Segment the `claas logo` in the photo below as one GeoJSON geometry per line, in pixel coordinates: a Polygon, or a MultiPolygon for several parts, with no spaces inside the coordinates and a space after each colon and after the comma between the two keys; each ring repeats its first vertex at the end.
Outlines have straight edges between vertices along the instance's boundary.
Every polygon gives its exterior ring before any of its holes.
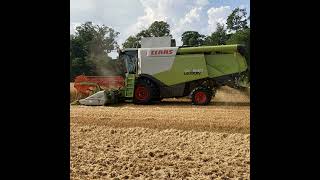
{"type": "Polygon", "coordinates": [[[147,56],[163,56],[172,55],[174,51],[173,50],[165,49],[163,50],[150,50],[147,52],[147,56]]]}

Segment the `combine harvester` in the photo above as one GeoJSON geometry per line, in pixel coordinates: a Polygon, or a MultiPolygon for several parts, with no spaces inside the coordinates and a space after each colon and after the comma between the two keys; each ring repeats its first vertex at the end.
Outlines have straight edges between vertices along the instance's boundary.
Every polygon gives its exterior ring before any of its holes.
{"type": "Polygon", "coordinates": [[[125,77],[119,76],[78,76],[75,81],[75,87],[79,92],[87,95],[91,92],[92,95],[84,99],[77,101],[78,104],[85,105],[107,105],[125,101],[137,104],[149,104],[153,102],[160,101],[164,98],[190,97],[193,105],[207,105],[215,94],[218,87],[226,85],[235,88],[243,87],[247,86],[247,79],[242,78],[244,73],[247,69],[247,64],[243,54],[245,48],[241,45],[202,46],[198,47],[171,47],[172,41],[170,37],[153,37],[151,38],[143,38],[141,44],[141,48],[129,48],[119,51],[119,57],[118,61],[123,62],[125,71],[125,77]]]}

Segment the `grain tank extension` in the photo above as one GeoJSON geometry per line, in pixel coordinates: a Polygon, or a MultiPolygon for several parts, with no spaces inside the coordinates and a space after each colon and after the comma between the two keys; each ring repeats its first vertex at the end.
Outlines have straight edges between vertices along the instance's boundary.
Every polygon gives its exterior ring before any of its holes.
{"type": "MultiPolygon", "coordinates": [[[[117,90],[113,90],[114,93],[106,92],[103,94],[111,94],[115,102],[105,101],[105,104],[123,101],[132,101],[137,104],[148,104],[157,101],[161,101],[162,98],[183,97],[187,96],[191,98],[194,105],[205,105],[209,103],[211,99],[215,94],[218,87],[226,85],[232,87],[240,87],[241,74],[247,70],[247,64],[243,55],[244,47],[240,45],[202,46],[198,47],[173,47],[169,46],[172,41],[170,37],[163,37],[161,38],[147,38],[142,41],[147,43],[142,44],[141,48],[134,48],[124,49],[119,52],[119,61],[122,62],[125,76],[125,82],[123,87],[117,90]]],[[[107,99],[107,95],[101,98],[107,99]]],[[[87,102],[91,99],[88,96],[87,102]]],[[[81,104],[86,104],[84,100],[81,104]]]]}

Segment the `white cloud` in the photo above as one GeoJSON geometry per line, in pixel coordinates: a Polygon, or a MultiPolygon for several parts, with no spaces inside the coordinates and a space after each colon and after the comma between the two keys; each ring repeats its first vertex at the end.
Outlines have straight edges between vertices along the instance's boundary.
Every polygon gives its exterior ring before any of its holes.
{"type": "Polygon", "coordinates": [[[199,16],[200,18],[199,12],[200,12],[202,8],[200,7],[198,8],[196,7],[192,9],[191,8],[190,12],[187,13],[183,19],[181,19],[182,24],[191,23],[194,21],[198,21],[200,20],[199,16]]]}
{"type": "Polygon", "coordinates": [[[208,32],[211,33],[215,31],[217,26],[217,23],[224,24],[225,26],[227,18],[232,11],[230,7],[231,6],[222,6],[217,8],[213,7],[211,8],[207,11],[208,17],[208,32]]]}
{"type": "Polygon", "coordinates": [[[129,27],[124,33],[128,36],[133,35],[144,29],[148,28],[154,21],[164,21],[168,22],[172,27],[173,23],[180,14],[182,14],[178,7],[183,7],[183,4],[186,3],[186,0],[174,0],[176,1],[168,0],[140,0],[140,2],[143,8],[144,8],[143,12],[144,12],[143,16],[140,16],[136,18],[136,22],[130,26],[129,27]]]}
{"type": "MultiPolygon", "coordinates": [[[[176,1],[168,0],[140,0],[141,3],[144,9],[144,15],[137,18],[137,22],[131,25],[124,33],[128,37],[129,35],[133,35],[144,29],[148,28],[154,21],[166,21],[170,26],[171,33],[176,40],[177,45],[181,45],[181,35],[184,31],[191,30],[199,31],[199,27],[207,26],[205,22],[206,22],[207,16],[203,10],[203,8],[209,4],[208,0],[197,0],[193,2],[185,0],[174,0],[176,1]]],[[[207,32],[203,27],[199,32],[207,32]]]]}
{"type": "Polygon", "coordinates": [[[238,7],[241,9],[248,9],[248,7],[249,6],[242,4],[238,7]]]}
{"type": "Polygon", "coordinates": [[[143,29],[147,28],[155,21],[166,21],[170,26],[171,33],[176,40],[178,45],[181,45],[181,34],[186,31],[198,31],[199,33],[207,35],[213,32],[216,28],[216,22],[225,23],[228,16],[234,8],[239,6],[249,8],[249,0],[226,0],[222,1],[218,0],[213,1],[205,0],[196,0],[192,1],[188,0],[107,0],[70,0],[71,11],[70,14],[70,33],[74,33],[75,27],[87,21],[91,21],[96,24],[104,24],[109,27],[113,28],[120,33],[120,34],[117,40],[120,46],[130,35],[134,35],[143,29]]]}
{"type": "Polygon", "coordinates": [[[127,30],[130,25],[136,23],[136,17],[143,15],[143,8],[141,5],[139,0],[79,0],[70,0],[70,33],[74,33],[74,27],[83,23],[90,21],[96,24],[103,24],[109,27],[111,27],[116,31],[121,32],[117,40],[119,42],[123,42],[127,38],[124,34],[124,31],[127,30]]]}
{"type": "Polygon", "coordinates": [[[172,30],[172,33],[176,40],[177,45],[182,45],[181,38],[182,33],[188,30],[194,30],[197,28],[194,28],[196,23],[200,21],[200,12],[202,8],[200,7],[194,7],[187,13],[186,13],[184,17],[180,19],[178,23],[174,24],[174,26],[172,30]]]}
{"type": "Polygon", "coordinates": [[[207,0],[197,0],[196,3],[197,5],[201,6],[205,6],[209,4],[209,1],[207,0]]]}
{"type": "Polygon", "coordinates": [[[71,12],[80,11],[84,12],[88,12],[96,7],[96,3],[94,1],[88,0],[70,0],[70,5],[71,3],[70,10],[71,12]]]}
{"type": "MultiPolygon", "coordinates": [[[[181,16],[183,16],[185,9],[185,4],[187,4],[187,0],[140,0],[140,2],[144,10],[142,11],[144,12],[143,16],[140,16],[136,18],[136,23],[132,24],[124,31],[124,35],[126,38],[131,35],[134,35],[140,31],[144,29],[146,29],[155,21],[165,21],[170,25],[171,33],[173,28],[174,30],[176,25],[178,21],[179,22],[181,16]]],[[[120,42],[121,45],[124,42],[120,42]]]]}

